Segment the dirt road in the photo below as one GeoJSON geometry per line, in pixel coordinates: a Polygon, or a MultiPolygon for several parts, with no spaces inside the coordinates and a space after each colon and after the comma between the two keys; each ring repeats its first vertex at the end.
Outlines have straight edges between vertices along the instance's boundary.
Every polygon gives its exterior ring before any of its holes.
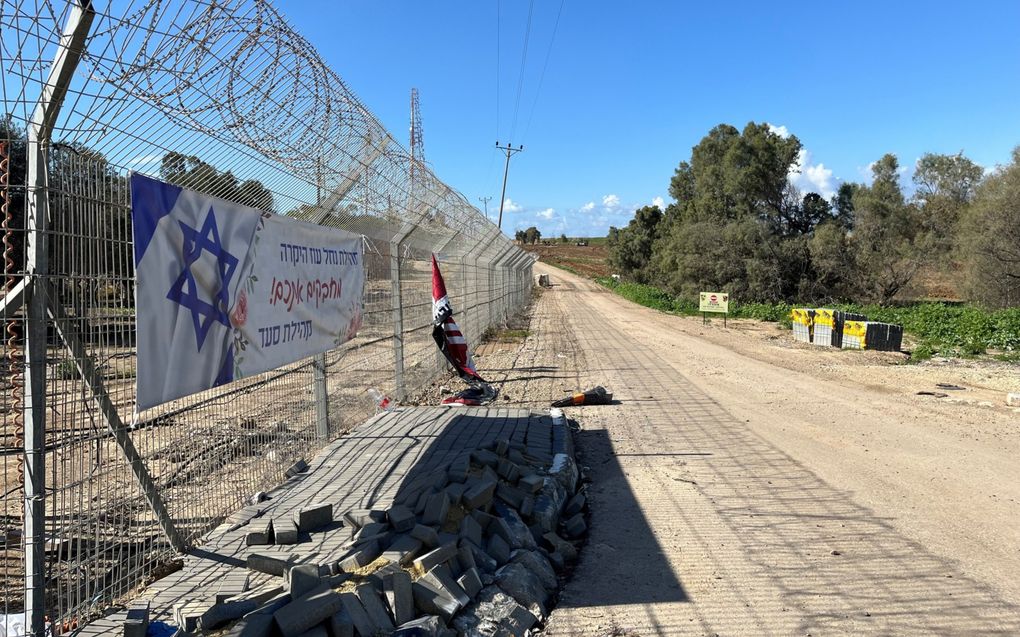
{"type": "Polygon", "coordinates": [[[583,279],[539,263],[535,271],[549,273],[555,286],[538,301],[527,342],[480,356],[479,365],[515,403],[539,407],[575,388],[601,384],[613,391],[620,405],[567,410],[580,423],[579,450],[591,476],[592,530],[575,573],[546,626],[548,635],[814,634],[1020,634],[1020,415],[1009,409],[989,407],[986,401],[940,401],[914,396],[915,372],[899,366],[861,381],[824,358],[854,353],[784,351],[760,345],[761,337],[639,307],[583,279]]]}

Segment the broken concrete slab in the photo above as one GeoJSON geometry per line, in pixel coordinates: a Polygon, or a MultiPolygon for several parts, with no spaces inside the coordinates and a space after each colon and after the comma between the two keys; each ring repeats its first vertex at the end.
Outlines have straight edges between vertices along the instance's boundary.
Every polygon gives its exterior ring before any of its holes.
{"type": "Polygon", "coordinates": [[[546,591],[551,593],[558,588],[558,582],[554,568],[548,559],[539,551],[518,550],[513,552],[511,556],[511,563],[521,564],[534,574],[539,579],[546,591]]]}
{"type": "Polygon", "coordinates": [[[429,615],[401,624],[392,635],[392,637],[439,637],[445,626],[442,620],[439,616],[429,615]]]}
{"type": "Polygon", "coordinates": [[[383,592],[395,624],[402,625],[414,620],[414,602],[412,590],[412,580],[410,574],[400,571],[388,575],[383,580],[383,592]]]}
{"type": "Polygon", "coordinates": [[[516,510],[499,501],[493,504],[493,510],[499,518],[499,522],[496,527],[502,536],[504,531],[509,534],[503,538],[508,541],[512,549],[524,548],[530,550],[537,549],[537,544],[530,530],[516,510]]]}
{"type": "Polygon", "coordinates": [[[487,586],[480,591],[478,598],[453,620],[452,626],[461,637],[491,637],[495,635],[524,635],[536,622],[535,616],[496,586],[487,586]]]}
{"type": "Polygon", "coordinates": [[[548,471],[548,475],[557,481],[569,495],[576,492],[579,475],[578,469],[576,463],[572,457],[565,453],[556,453],[553,459],[553,462],[548,471]]]}
{"type": "Polygon", "coordinates": [[[546,603],[548,595],[539,578],[521,563],[509,563],[500,568],[496,573],[496,582],[500,589],[509,595],[535,615],[536,619],[540,621],[546,616],[546,603]]]}

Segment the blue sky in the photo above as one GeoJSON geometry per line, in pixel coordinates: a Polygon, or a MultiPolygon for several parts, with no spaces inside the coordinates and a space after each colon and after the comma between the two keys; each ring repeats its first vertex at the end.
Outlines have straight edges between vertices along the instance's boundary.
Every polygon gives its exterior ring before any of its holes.
{"type": "Polygon", "coordinates": [[[503,162],[493,147],[497,140],[526,146],[511,162],[503,227],[506,232],[536,224],[544,235],[600,236],[612,225],[625,225],[636,207],[668,198],[667,186],[674,169],[711,127],[724,122],[741,128],[749,121],[768,122],[798,136],[806,150],[797,186],[826,194],[843,181],[866,181],[869,164],[888,151],[899,156],[907,183],[913,163],[923,152],[963,153],[986,168],[1007,162],[1020,136],[1020,2],[857,2],[853,3],[669,2],[564,0],[554,38],[560,0],[517,1],[290,2],[278,6],[385,125],[401,140],[407,137],[410,87],[420,89],[426,157],[438,175],[482,208],[477,198],[488,195],[491,215],[498,208],[503,162]],[[519,103],[517,97],[528,14],[533,7],[519,103]]]}

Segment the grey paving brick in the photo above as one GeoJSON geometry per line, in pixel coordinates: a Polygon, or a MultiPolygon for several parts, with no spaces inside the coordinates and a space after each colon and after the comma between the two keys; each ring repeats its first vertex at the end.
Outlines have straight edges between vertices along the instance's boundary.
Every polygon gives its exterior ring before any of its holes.
{"type": "Polygon", "coordinates": [[[353,593],[342,593],[340,596],[343,607],[350,619],[359,635],[365,636],[369,635],[374,637],[376,633],[376,628],[361,602],[359,598],[353,593]]]}
{"type": "Polygon", "coordinates": [[[497,481],[491,480],[485,480],[473,486],[466,491],[462,497],[462,503],[467,508],[476,509],[481,507],[491,501],[496,489],[497,481]]]}
{"type": "Polygon", "coordinates": [[[587,530],[587,526],[581,513],[578,513],[565,521],[563,526],[564,528],[564,533],[570,538],[577,538],[585,534],[587,530]]]}
{"type": "Polygon", "coordinates": [[[436,548],[439,544],[438,533],[435,528],[421,524],[417,524],[411,531],[410,536],[421,541],[426,548],[436,548]]]}
{"type": "Polygon", "coordinates": [[[275,518],[273,521],[274,543],[278,545],[283,545],[296,544],[299,538],[297,526],[292,519],[275,518]]]}
{"type": "Polygon", "coordinates": [[[244,617],[230,627],[226,634],[226,637],[271,637],[275,631],[275,621],[272,615],[266,614],[251,614],[244,617]]]}
{"type": "Polygon", "coordinates": [[[123,625],[123,633],[124,637],[145,637],[149,625],[150,603],[148,600],[136,600],[130,604],[127,610],[123,625]]]}
{"type": "Polygon", "coordinates": [[[355,592],[370,619],[376,628],[376,632],[388,632],[393,630],[395,626],[392,619],[386,609],[379,591],[371,584],[365,583],[356,587],[355,592]]]}
{"type": "Polygon", "coordinates": [[[342,608],[330,618],[326,624],[330,637],[354,637],[354,632],[355,628],[353,622],[345,609],[342,608]]]}
{"type": "Polygon", "coordinates": [[[396,505],[387,510],[387,518],[391,527],[398,533],[409,531],[416,525],[416,519],[414,513],[407,507],[400,505],[396,505]]]}
{"type": "Polygon", "coordinates": [[[444,492],[440,492],[431,495],[428,500],[424,513],[422,515],[422,523],[426,525],[435,525],[440,526],[445,523],[450,510],[450,503],[448,495],[444,492]]]}
{"type": "Polygon", "coordinates": [[[480,574],[476,568],[471,568],[466,570],[457,580],[458,585],[464,590],[468,597],[472,598],[476,597],[482,588],[482,584],[480,574]]]}
{"type": "Polygon", "coordinates": [[[284,637],[291,637],[296,636],[325,621],[342,608],[341,595],[323,585],[305,595],[295,599],[275,612],[273,616],[280,631],[284,637]]]}
{"type": "Polygon", "coordinates": [[[330,503],[317,503],[302,508],[298,513],[296,521],[298,528],[300,532],[309,532],[317,530],[333,522],[333,505],[330,503]]]}
{"type": "Polygon", "coordinates": [[[456,543],[448,543],[440,546],[414,560],[414,567],[424,572],[430,571],[436,566],[456,557],[458,549],[456,543]]]}
{"type": "Polygon", "coordinates": [[[459,536],[470,541],[478,545],[482,544],[483,534],[483,530],[479,523],[472,516],[466,516],[462,519],[459,536]]]}
{"type": "Polygon", "coordinates": [[[272,533],[272,520],[269,518],[257,518],[250,521],[248,525],[248,531],[246,535],[246,544],[250,546],[261,545],[267,545],[271,543],[272,533]]]}
{"type": "Polygon", "coordinates": [[[510,546],[505,539],[498,535],[494,535],[490,536],[487,542],[486,551],[497,564],[501,565],[507,562],[510,556],[510,546]]]}
{"type": "Polygon", "coordinates": [[[410,563],[421,554],[423,547],[423,543],[419,540],[407,534],[401,534],[396,537],[382,553],[382,557],[394,563],[402,565],[406,565],[410,563]]]}
{"type": "Polygon", "coordinates": [[[544,481],[544,477],[538,474],[532,474],[522,477],[518,482],[518,487],[523,489],[533,494],[541,491],[544,481]]]}
{"type": "Polygon", "coordinates": [[[411,576],[407,572],[399,571],[386,576],[383,580],[383,588],[386,599],[395,624],[401,625],[414,620],[414,605],[411,576]]]}
{"type": "Polygon", "coordinates": [[[293,556],[289,555],[253,553],[247,557],[247,568],[256,571],[277,576],[283,576],[286,568],[290,565],[293,560],[293,556]]]}
{"type": "Polygon", "coordinates": [[[315,564],[303,564],[301,565],[296,565],[286,569],[284,576],[285,587],[292,597],[297,598],[318,587],[321,583],[319,566],[315,564]]]}
{"type": "Polygon", "coordinates": [[[377,541],[371,541],[361,545],[352,553],[339,561],[339,567],[342,571],[350,573],[369,564],[379,557],[381,552],[377,541]]]}

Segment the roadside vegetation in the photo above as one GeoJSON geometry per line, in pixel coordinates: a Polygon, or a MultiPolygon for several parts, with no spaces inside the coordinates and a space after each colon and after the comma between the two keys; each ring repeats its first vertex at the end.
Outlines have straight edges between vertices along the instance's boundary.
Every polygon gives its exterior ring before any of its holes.
{"type": "Polygon", "coordinates": [[[742,131],[725,123],[713,128],[678,166],[670,181],[671,204],[639,208],[627,227],[610,229],[607,239],[609,267],[621,280],[600,277],[599,281],[633,301],[668,312],[696,315],[699,291],[725,291],[731,295],[731,316],[786,322],[791,307],[831,307],[862,312],[873,320],[901,324],[915,340],[914,358],[942,355],[969,356],[990,352],[1006,361],[1020,358],[1020,146],[1009,164],[987,171],[963,155],[925,154],[915,164],[909,197],[901,182],[903,171],[896,156],[888,153],[871,164],[871,183],[842,183],[832,198],[798,191],[788,177],[799,170],[803,149],[796,136],[752,121],[742,131]]]}

